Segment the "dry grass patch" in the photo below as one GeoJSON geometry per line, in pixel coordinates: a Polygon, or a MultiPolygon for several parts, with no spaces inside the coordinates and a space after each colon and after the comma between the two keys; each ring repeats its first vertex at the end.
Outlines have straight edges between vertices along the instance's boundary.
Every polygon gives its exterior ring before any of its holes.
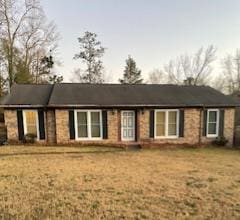
{"type": "MultiPolygon", "coordinates": [[[[8,150],[0,148],[0,218],[39,219],[116,219],[120,218],[125,219],[182,219],[240,219],[240,151],[214,148],[206,149],[153,150],[147,150],[136,152],[131,152],[81,153],[34,155],[18,155],[15,151],[13,155],[4,156],[8,150]]],[[[26,149],[19,148],[18,150],[25,152],[26,149]]],[[[59,148],[51,151],[59,152],[59,148]]],[[[35,147],[32,151],[36,152],[35,147]]]]}

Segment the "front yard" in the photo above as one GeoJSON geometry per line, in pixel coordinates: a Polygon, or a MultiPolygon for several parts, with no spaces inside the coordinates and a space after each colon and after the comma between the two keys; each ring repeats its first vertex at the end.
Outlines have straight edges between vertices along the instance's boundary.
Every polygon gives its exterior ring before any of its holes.
{"type": "Polygon", "coordinates": [[[131,151],[122,151],[109,148],[85,147],[81,148],[69,147],[52,147],[48,148],[40,147],[2,147],[0,151],[0,219],[113,219],[162,219],[166,218],[173,219],[190,219],[194,218],[201,219],[240,219],[240,151],[214,148],[196,149],[178,149],[131,151]]]}

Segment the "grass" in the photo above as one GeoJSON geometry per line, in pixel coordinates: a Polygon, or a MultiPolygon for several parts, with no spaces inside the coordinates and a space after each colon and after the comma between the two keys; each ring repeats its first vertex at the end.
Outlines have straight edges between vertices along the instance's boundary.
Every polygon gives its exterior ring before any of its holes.
{"type": "Polygon", "coordinates": [[[3,147],[0,151],[0,219],[137,219],[240,219],[240,151],[234,150],[213,148],[195,149],[147,150],[134,152],[116,150],[112,148],[86,147],[3,147]]]}

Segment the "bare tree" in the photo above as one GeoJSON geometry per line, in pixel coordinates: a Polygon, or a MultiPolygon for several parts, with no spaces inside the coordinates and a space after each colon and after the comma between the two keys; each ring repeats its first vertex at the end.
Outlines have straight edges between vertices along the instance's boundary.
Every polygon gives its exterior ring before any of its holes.
{"type": "Polygon", "coordinates": [[[170,60],[168,64],[164,66],[164,71],[166,75],[168,75],[169,82],[176,84],[204,85],[208,82],[210,75],[212,71],[212,67],[211,65],[216,58],[215,53],[216,55],[216,48],[212,45],[211,45],[205,50],[201,48],[193,55],[182,55],[174,60],[170,60]]]}
{"type": "Polygon", "coordinates": [[[223,59],[222,63],[223,73],[224,89],[227,93],[231,94],[235,92],[239,92],[240,90],[240,49],[237,49],[234,55],[228,55],[223,59]]]}
{"type": "Polygon", "coordinates": [[[74,70],[72,76],[73,77],[69,80],[72,82],[77,82],[84,83],[85,82],[82,77],[82,75],[85,73],[79,68],[75,69],[74,70]]]}
{"type": "Polygon", "coordinates": [[[41,6],[39,0],[0,0],[0,19],[2,24],[0,34],[0,46],[2,51],[3,51],[6,62],[6,69],[8,82],[10,88],[15,81],[15,77],[19,69],[21,69],[27,74],[37,74],[34,68],[34,64],[37,59],[41,60],[46,54],[50,49],[54,49],[56,46],[55,41],[56,43],[57,36],[54,24],[46,22],[46,18],[41,6]],[[21,63],[21,68],[18,67],[21,63]],[[18,68],[16,69],[17,64],[18,68]]]}
{"type": "Polygon", "coordinates": [[[220,74],[216,76],[211,80],[210,85],[210,86],[223,93],[227,93],[225,85],[225,80],[222,74],[220,74]]]}
{"type": "Polygon", "coordinates": [[[7,93],[7,82],[4,72],[5,66],[5,62],[1,53],[1,50],[0,52],[0,97],[1,97],[7,93]]]}
{"type": "Polygon", "coordinates": [[[166,73],[158,69],[155,69],[149,73],[149,76],[147,82],[151,84],[160,84],[167,83],[168,81],[166,73]]]}

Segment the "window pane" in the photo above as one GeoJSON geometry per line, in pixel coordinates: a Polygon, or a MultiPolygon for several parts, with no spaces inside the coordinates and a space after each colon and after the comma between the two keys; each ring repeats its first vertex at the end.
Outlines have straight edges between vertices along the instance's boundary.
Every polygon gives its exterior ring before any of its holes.
{"type": "Polygon", "coordinates": [[[168,127],[168,136],[173,136],[177,135],[176,130],[176,124],[169,124],[168,127]]]}
{"type": "Polygon", "coordinates": [[[133,116],[133,112],[128,112],[128,116],[133,116]]]}
{"type": "Polygon", "coordinates": [[[128,137],[131,138],[133,137],[133,130],[132,129],[128,129],[128,137]]]}
{"type": "Polygon", "coordinates": [[[165,136],[165,128],[164,124],[160,124],[156,126],[156,136],[165,136]]]}
{"type": "Polygon", "coordinates": [[[130,117],[128,119],[128,127],[133,127],[133,119],[134,118],[130,117]]]}
{"type": "Polygon", "coordinates": [[[165,136],[165,114],[167,113],[163,112],[157,112],[156,117],[156,136],[165,136]]]}
{"type": "Polygon", "coordinates": [[[168,117],[168,123],[173,124],[171,123],[176,124],[177,118],[177,112],[176,111],[174,112],[169,112],[168,117]]]}
{"type": "Polygon", "coordinates": [[[101,136],[100,133],[100,112],[91,112],[91,134],[92,138],[100,137],[101,136]]]}
{"type": "Polygon", "coordinates": [[[91,112],[91,123],[94,124],[99,124],[100,122],[100,113],[98,112],[91,112]]]}
{"type": "Polygon", "coordinates": [[[32,125],[27,125],[27,133],[29,134],[33,134],[37,135],[37,130],[35,125],[31,126],[32,125]]]}
{"type": "Polygon", "coordinates": [[[84,138],[88,137],[87,126],[88,125],[78,125],[78,137],[80,138],[84,138]]]}
{"type": "Polygon", "coordinates": [[[125,118],[127,117],[123,118],[123,127],[127,127],[127,118],[125,118]]]}
{"type": "Polygon", "coordinates": [[[78,125],[87,125],[87,112],[77,112],[77,119],[78,125]]]}
{"type": "Polygon", "coordinates": [[[169,111],[168,116],[168,136],[173,136],[177,135],[176,128],[177,130],[177,112],[175,111],[169,111]]]}
{"type": "Polygon", "coordinates": [[[88,137],[87,124],[87,112],[77,112],[77,116],[78,130],[78,137],[80,138],[84,138],[88,137]]]}
{"type": "Polygon", "coordinates": [[[37,136],[37,125],[36,118],[37,116],[35,111],[26,111],[25,114],[26,119],[26,123],[27,133],[29,134],[33,134],[37,136]]]}
{"type": "Polygon", "coordinates": [[[217,133],[216,130],[216,123],[208,123],[208,134],[216,134],[217,133]]]}
{"type": "Polygon", "coordinates": [[[127,136],[127,129],[123,129],[123,137],[126,138],[127,136]]]}
{"type": "Polygon", "coordinates": [[[100,126],[98,125],[91,125],[91,131],[93,139],[95,137],[100,137],[100,126]]]}
{"type": "Polygon", "coordinates": [[[165,112],[157,112],[157,116],[156,114],[157,118],[156,122],[157,120],[157,124],[165,124],[165,112]]]}
{"type": "Polygon", "coordinates": [[[217,112],[215,111],[209,111],[209,122],[216,122],[217,120],[217,112]]]}

